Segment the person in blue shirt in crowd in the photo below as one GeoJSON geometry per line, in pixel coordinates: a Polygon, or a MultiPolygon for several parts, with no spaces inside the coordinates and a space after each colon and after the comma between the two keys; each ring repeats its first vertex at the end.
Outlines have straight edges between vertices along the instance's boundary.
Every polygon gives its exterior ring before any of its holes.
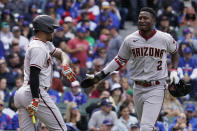
{"type": "Polygon", "coordinates": [[[48,90],[48,93],[53,101],[56,103],[60,103],[61,101],[60,97],[57,91],[51,88],[48,90]]]}
{"type": "Polygon", "coordinates": [[[166,131],[166,130],[163,123],[159,121],[157,121],[155,125],[155,127],[157,130],[158,131],[166,131]]]}
{"type": "MultiPolygon", "coordinates": [[[[194,118],[196,108],[194,104],[190,103],[188,103],[185,108],[186,119],[189,126],[189,124],[191,124],[193,131],[197,131],[197,119],[195,116],[194,118]]],[[[176,117],[172,122],[169,127],[169,131],[173,128],[171,127],[174,127],[177,121],[178,117],[176,117]]]]}
{"type": "Polygon", "coordinates": [[[197,60],[192,58],[192,49],[189,47],[185,47],[183,51],[183,57],[179,59],[178,72],[179,75],[181,79],[182,79],[186,82],[187,82],[191,83],[193,87],[193,91],[190,93],[190,97],[192,97],[189,99],[195,99],[195,95],[197,92],[197,88],[196,90],[195,86],[197,83],[197,60]]]}
{"type": "Polygon", "coordinates": [[[0,102],[0,130],[11,130],[12,128],[12,122],[9,116],[8,116],[2,112],[4,108],[4,103],[1,99],[0,102]]]}
{"type": "Polygon", "coordinates": [[[78,106],[78,107],[87,102],[87,99],[85,93],[81,92],[80,89],[80,85],[79,81],[75,81],[71,83],[71,91],[69,91],[65,92],[63,99],[64,103],[71,102],[76,102],[78,106]]]}
{"type": "Polygon", "coordinates": [[[4,52],[4,46],[2,41],[0,39],[0,60],[2,57],[3,59],[5,55],[4,52]]]}
{"type": "Polygon", "coordinates": [[[14,130],[18,130],[19,128],[19,116],[18,112],[13,116],[12,121],[12,129],[14,130]]]}

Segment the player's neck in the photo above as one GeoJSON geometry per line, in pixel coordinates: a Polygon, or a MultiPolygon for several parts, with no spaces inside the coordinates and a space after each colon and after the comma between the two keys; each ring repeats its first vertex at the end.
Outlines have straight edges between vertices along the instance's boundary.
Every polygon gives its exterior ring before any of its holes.
{"type": "Polygon", "coordinates": [[[34,39],[40,40],[41,41],[45,43],[46,43],[47,39],[41,35],[35,35],[34,39]]]}
{"type": "Polygon", "coordinates": [[[153,29],[150,31],[144,31],[140,30],[139,33],[141,36],[147,40],[153,36],[156,32],[156,31],[157,30],[153,29]]]}

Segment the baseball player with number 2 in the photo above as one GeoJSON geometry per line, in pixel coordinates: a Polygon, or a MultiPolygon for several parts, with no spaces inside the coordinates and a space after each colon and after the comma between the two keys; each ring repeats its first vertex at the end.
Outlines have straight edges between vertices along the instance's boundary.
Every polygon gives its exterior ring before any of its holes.
{"type": "Polygon", "coordinates": [[[140,122],[140,131],[153,131],[156,122],[162,106],[165,94],[164,94],[166,87],[166,79],[168,74],[167,65],[167,53],[170,53],[171,55],[172,64],[174,69],[170,75],[171,82],[179,83],[179,80],[176,69],[179,61],[178,62],[179,57],[177,51],[177,43],[170,34],[166,33],[160,31],[155,29],[154,26],[156,19],[156,14],[152,8],[144,7],[140,11],[138,18],[138,28],[139,30],[127,36],[124,40],[122,44],[116,57],[101,71],[93,75],[87,74],[87,78],[82,81],[81,84],[82,88],[87,88],[98,82],[103,79],[109,74],[114,71],[119,69],[130,60],[129,62],[131,74],[131,79],[134,80],[134,101],[138,118],[140,122]]]}
{"type": "Polygon", "coordinates": [[[29,44],[25,55],[24,66],[24,83],[22,87],[17,91],[14,97],[14,102],[20,113],[19,118],[20,131],[34,131],[36,130],[34,126],[35,120],[32,123],[32,118],[34,118],[34,115],[41,121],[46,124],[49,130],[56,131],[65,131],[67,130],[63,119],[59,110],[55,104],[51,99],[47,91],[49,89],[52,79],[53,75],[52,68],[52,56],[56,57],[57,59],[61,60],[62,64],[62,74],[71,82],[75,81],[75,75],[69,66],[69,57],[65,53],[60,50],[62,49],[56,49],[51,42],[53,39],[53,35],[54,29],[58,28],[53,18],[47,15],[40,15],[35,17],[33,21],[33,26],[35,33],[35,37],[29,44]]]}

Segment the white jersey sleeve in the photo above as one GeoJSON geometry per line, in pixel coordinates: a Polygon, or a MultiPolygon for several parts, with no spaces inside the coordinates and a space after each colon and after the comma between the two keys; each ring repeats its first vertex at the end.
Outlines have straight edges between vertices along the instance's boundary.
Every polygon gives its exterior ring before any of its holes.
{"type": "Polygon", "coordinates": [[[169,37],[165,40],[167,40],[167,52],[172,53],[173,55],[173,53],[177,52],[178,48],[178,44],[177,43],[172,36],[168,34],[169,37]]]}
{"type": "Polygon", "coordinates": [[[129,59],[131,54],[129,45],[128,42],[129,44],[128,39],[125,39],[123,42],[123,43],[120,48],[118,54],[118,55],[120,58],[128,60],[129,59]]]}
{"type": "Polygon", "coordinates": [[[47,44],[50,51],[50,54],[53,55],[55,53],[56,49],[52,42],[47,41],[47,44]]]}
{"type": "Polygon", "coordinates": [[[31,49],[29,53],[31,54],[29,54],[30,58],[30,66],[34,66],[41,69],[43,68],[45,60],[46,60],[46,52],[45,52],[41,49],[43,48],[35,47],[31,49]]]}

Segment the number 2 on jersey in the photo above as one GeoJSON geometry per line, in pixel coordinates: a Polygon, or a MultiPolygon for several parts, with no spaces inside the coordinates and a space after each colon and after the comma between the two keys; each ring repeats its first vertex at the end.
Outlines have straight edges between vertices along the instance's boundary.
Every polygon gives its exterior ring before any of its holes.
{"type": "Polygon", "coordinates": [[[162,70],[162,61],[158,61],[157,71],[158,70],[162,70]]]}

